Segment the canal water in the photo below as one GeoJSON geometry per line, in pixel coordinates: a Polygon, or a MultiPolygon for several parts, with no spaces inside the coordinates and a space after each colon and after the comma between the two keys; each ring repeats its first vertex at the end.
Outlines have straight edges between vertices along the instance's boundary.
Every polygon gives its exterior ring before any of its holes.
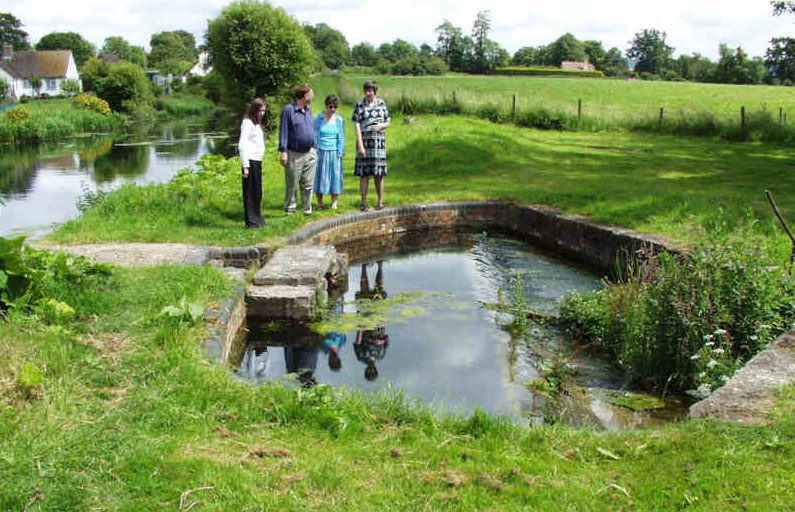
{"type": "Polygon", "coordinates": [[[455,246],[353,262],[349,271],[349,288],[336,304],[332,319],[315,324],[313,328],[250,324],[246,344],[235,367],[242,378],[259,383],[275,379],[327,384],[369,391],[400,389],[409,397],[441,410],[466,413],[478,409],[530,423],[555,421],[615,429],[657,424],[683,417],[685,407],[676,400],[669,400],[664,408],[651,412],[636,412],[611,403],[612,397],[623,395],[628,383],[624,377],[599,358],[570,343],[558,329],[533,323],[519,333],[508,327],[514,316],[488,307],[496,303],[513,304],[520,300],[527,309],[554,316],[560,300],[567,292],[587,292],[601,288],[602,280],[587,270],[575,267],[512,239],[475,235],[459,239],[455,246]],[[554,361],[564,365],[576,383],[577,391],[552,399],[534,390],[533,383],[546,375],[554,361]]]}
{"type": "Polygon", "coordinates": [[[61,142],[34,146],[0,145],[0,194],[4,204],[0,204],[0,236],[26,235],[31,238],[38,238],[51,231],[55,225],[77,217],[79,213],[77,205],[80,198],[91,192],[112,190],[126,183],[144,184],[166,182],[180,170],[192,166],[203,155],[209,153],[229,154],[229,142],[227,133],[214,131],[213,124],[208,119],[190,118],[158,124],[136,133],[122,136],[104,136],[98,135],[65,139],[61,142]]]}

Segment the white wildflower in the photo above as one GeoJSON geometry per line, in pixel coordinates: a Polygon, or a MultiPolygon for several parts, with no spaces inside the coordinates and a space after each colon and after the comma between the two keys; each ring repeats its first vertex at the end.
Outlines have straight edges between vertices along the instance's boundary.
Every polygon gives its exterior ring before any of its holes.
{"type": "Polygon", "coordinates": [[[704,337],[705,340],[710,341],[712,340],[714,336],[711,334],[706,334],[704,337]]]}
{"type": "Polygon", "coordinates": [[[724,375],[720,378],[723,383],[728,382],[730,379],[730,377],[726,375],[724,375]]]}
{"type": "Polygon", "coordinates": [[[717,355],[721,355],[725,353],[725,350],[722,348],[715,348],[713,352],[717,355]]]}
{"type": "Polygon", "coordinates": [[[704,344],[705,347],[710,347],[714,346],[714,342],[711,341],[704,344]]]}
{"type": "Polygon", "coordinates": [[[704,383],[700,385],[699,386],[696,391],[703,396],[709,395],[711,391],[711,387],[708,383],[704,383]]]}
{"type": "Polygon", "coordinates": [[[695,354],[690,357],[691,360],[695,360],[694,361],[699,359],[700,357],[700,355],[699,354],[695,354]]]}
{"type": "Polygon", "coordinates": [[[726,330],[721,328],[717,328],[714,332],[715,335],[724,335],[728,332],[726,330]]]}
{"type": "Polygon", "coordinates": [[[753,335],[749,336],[749,338],[751,341],[756,341],[758,340],[758,336],[757,335],[753,335]]]}
{"type": "Polygon", "coordinates": [[[713,368],[718,365],[718,362],[712,359],[708,361],[706,365],[709,369],[713,368]]]}
{"type": "Polygon", "coordinates": [[[704,379],[706,376],[706,372],[702,372],[698,374],[698,378],[700,379],[704,379]]]}

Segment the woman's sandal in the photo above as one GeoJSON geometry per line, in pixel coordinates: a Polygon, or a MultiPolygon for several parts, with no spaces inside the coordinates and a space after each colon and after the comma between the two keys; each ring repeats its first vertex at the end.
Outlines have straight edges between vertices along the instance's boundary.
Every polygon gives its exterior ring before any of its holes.
{"type": "Polygon", "coordinates": [[[376,210],[380,210],[384,209],[384,205],[383,203],[379,203],[375,208],[376,210]]]}
{"type": "Polygon", "coordinates": [[[318,205],[317,205],[315,209],[318,211],[321,211],[325,209],[324,205],[320,204],[318,205]]]}
{"type": "Polygon", "coordinates": [[[361,203],[360,210],[363,212],[369,211],[367,205],[363,203],[362,205],[361,203]]]}

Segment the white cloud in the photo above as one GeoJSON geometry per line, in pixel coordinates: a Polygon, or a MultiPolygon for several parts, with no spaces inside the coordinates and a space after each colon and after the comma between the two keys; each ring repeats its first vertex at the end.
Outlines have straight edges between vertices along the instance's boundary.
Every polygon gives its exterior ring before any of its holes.
{"type": "MultiPolygon", "coordinates": [[[[445,18],[468,34],[478,11],[485,8],[490,9],[492,24],[491,37],[512,53],[521,47],[547,44],[568,31],[581,40],[590,39],[601,40],[606,48],[615,46],[624,51],[635,33],[645,28],[655,28],[668,34],[667,42],[676,49],[677,54],[699,52],[715,59],[719,43],[724,42],[733,47],[742,46],[750,55],[763,55],[771,37],[792,35],[795,17],[773,17],[768,1],[743,2],[672,0],[665,2],[558,0],[554,2],[528,2],[521,4],[514,1],[497,0],[487,4],[481,1],[465,0],[424,1],[420,0],[274,0],[273,4],[281,7],[302,22],[327,24],[343,32],[352,45],[366,40],[377,46],[383,42],[400,38],[418,45],[424,42],[435,44],[435,29],[445,18]]],[[[208,21],[217,15],[229,0],[118,0],[112,3],[101,0],[82,0],[75,2],[48,0],[7,0],[1,10],[13,14],[23,21],[33,43],[51,31],[77,31],[99,47],[107,36],[121,35],[134,44],[147,46],[152,34],[159,31],[183,29],[192,32],[200,43],[208,21]]]]}

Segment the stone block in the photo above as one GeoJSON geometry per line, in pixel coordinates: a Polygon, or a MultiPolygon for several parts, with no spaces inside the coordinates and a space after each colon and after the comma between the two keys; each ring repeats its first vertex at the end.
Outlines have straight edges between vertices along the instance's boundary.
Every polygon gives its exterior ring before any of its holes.
{"type": "Polygon", "coordinates": [[[318,287],[314,286],[270,285],[263,286],[252,284],[248,287],[246,298],[249,318],[263,320],[274,320],[307,321],[312,320],[316,313],[318,301],[318,287]]]}
{"type": "Polygon", "coordinates": [[[287,246],[276,251],[267,264],[256,273],[252,279],[252,283],[259,286],[278,285],[301,286],[317,286],[321,280],[325,280],[325,276],[335,257],[336,251],[332,246],[287,246]]]}

